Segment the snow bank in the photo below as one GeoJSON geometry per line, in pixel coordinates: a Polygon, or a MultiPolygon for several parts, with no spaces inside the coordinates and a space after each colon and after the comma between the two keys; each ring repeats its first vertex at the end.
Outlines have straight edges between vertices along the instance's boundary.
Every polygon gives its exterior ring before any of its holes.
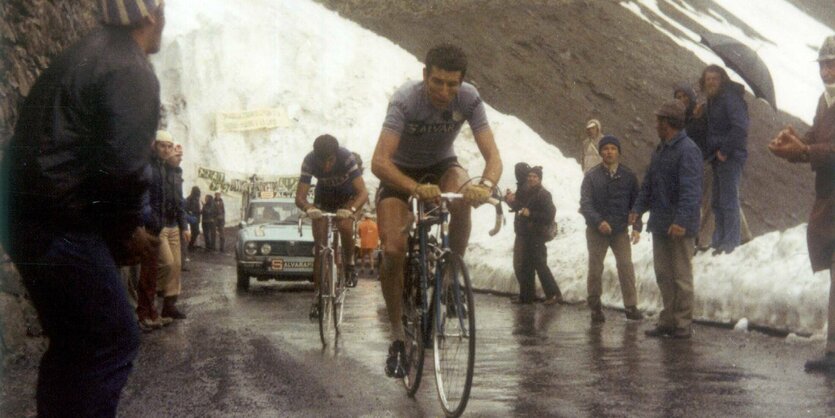
{"type": "MultiPolygon", "coordinates": [[[[405,50],[312,2],[256,0],[236,3],[214,0],[195,3],[182,0],[167,1],[167,24],[162,52],[153,58],[160,80],[168,127],[176,139],[184,144],[186,151],[184,166],[186,185],[197,184],[205,191],[209,183],[197,179],[197,167],[269,175],[295,174],[317,135],[328,132],[369,161],[379,133],[389,96],[407,79],[421,77],[422,64],[405,50]],[[264,108],[284,108],[292,122],[290,127],[242,133],[217,132],[214,126],[214,113],[250,110],[264,108]]],[[[824,326],[827,277],[809,272],[803,225],[782,233],[770,233],[741,248],[732,255],[715,258],[703,254],[695,258],[696,317],[729,322],[745,317],[752,323],[788,329],[798,333],[821,332],[824,326]]],[[[562,233],[548,245],[550,264],[567,299],[575,301],[585,300],[586,254],[583,219],[577,212],[582,174],[579,166],[515,117],[503,115],[488,107],[488,113],[506,169],[500,188],[513,188],[512,166],[520,160],[545,166],[543,183],[555,196],[562,233]]],[[[487,236],[493,221],[492,207],[474,210],[474,227],[467,258],[477,287],[506,292],[518,291],[511,264],[513,236],[511,223],[496,237],[487,236]]],[[[641,309],[658,311],[660,298],[655,281],[648,235],[633,249],[641,309]]],[[[467,127],[456,142],[457,154],[472,175],[479,175],[484,165],[467,127]]],[[[603,303],[612,306],[622,305],[611,254],[605,263],[603,303]]],[[[228,214],[238,214],[239,195],[231,194],[226,198],[228,214]]],[[[368,171],[365,180],[373,191],[379,183],[368,171]]]]}

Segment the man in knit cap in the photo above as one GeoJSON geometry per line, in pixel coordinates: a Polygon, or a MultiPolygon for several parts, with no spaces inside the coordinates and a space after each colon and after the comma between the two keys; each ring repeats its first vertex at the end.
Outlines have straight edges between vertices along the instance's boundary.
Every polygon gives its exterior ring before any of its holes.
{"type": "Polygon", "coordinates": [[[816,113],[812,126],[801,139],[790,126],[780,132],[771,142],[768,147],[773,154],[794,163],[808,163],[816,173],[815,190],[816,197],[809,219],[807,231],[807,243],[813,271],[824,271],[829,269],[831,279],[828,312],[828,330],[824,357],[806,362],[806,371],[835,373],[835,36],[828,36],[820,49],[818,59],[820,75],[824,86],[824,92],[819,99],[816,113]]]}
{"type": "Polygon", "coordinates": [[[629,168],[619,163],[621,148],[619,139],[611,135],[606,135],[598,142],[602,163],[594,167],[585,175],[581,188],[580,212],[584,216],[587,226],[586,234],[589,257],[589,267],[587,284],[588,292],[588,304],[591,310],[592,321],[596,323],[605,322],[601,303],[603,262],[610,247],[615,256],[618,274],[627,318],[633,320],[639,320],[644,317],[637,308],[637,295],[635,283],[635,275],[631,257],[631,245],[638,242],[642,226],[640,220],[634,222],[630,241],[628,215],[638,196],[639,184],[636,176],[629,168]]]}
{"type": "Polygon", "coordinates": [[[21,275],[50,343],[41,361],[36,396],[39,417],[67,416],[102,417],[115,416],[120,393],[126,382],[139,346],[139,334],[117,266],[135,264],[141,256],[155,252],[155,238],[140,228],[143,197],[148,188],[147,168],[159,116],[159,84],[146,55],[159,51],[164,22],[162,0],[108,0],[102,2],[103,24],[57,56],[36,81],[21,108],[16,130],[4,155],[0,188],[0,207],[6,212],[0,222],[0,236],[21,275]]]}
{"type": "Polygon", "coordinates": [[[644,212],[649,211],[648,229],[652,236],[655,275],[662,298],[663,308],[659,315],[657,326],[645,332],[648,337],[668,337],[686,339],[692,336],[693,284],[692,260],[695,236],[699,225],[699,202],[701,195],[702,169],[702,155],[697,145],[688,137],[683,129],[685,122],[685,107],[681,102],[674,100],[662,105],[656,112],[656,129],[661,142],[653,153],[637,199],[629,216],[629,223],[634,226],[644,212]]]}

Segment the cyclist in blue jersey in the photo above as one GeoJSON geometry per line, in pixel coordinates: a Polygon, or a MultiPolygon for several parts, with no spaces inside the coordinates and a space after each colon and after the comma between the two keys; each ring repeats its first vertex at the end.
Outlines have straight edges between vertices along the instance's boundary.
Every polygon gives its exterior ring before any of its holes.
{"type": "MultiPolygon", "coordinates": [[[[343,252],[342,256],[344,271],[350,287],[356,284],[354,268],[352,233],[356,214],[368,201],[368,193],[359,167],[351,151],[339,146],[337,139],[330,135],[326,134],[315,138],[313,149],[303,160],[300,178],[297,188],[295,200],[297,206],[304,211],[313,221],[314,246],[315,250],[314,277],[318,277],[320,266],[320,244],[327,235],[326,223],[322,217],[323,212],[335,213],[339,219],[335,221],[340,233],[343,252]],[[314,202],[310,203],[307,196],[314,176],[317,180],[314,192],[314,202]]],[[[316,295],[310,314],[311,319],[318,317],[318,304],[316,295]]],[[[318,295],[318,281],[314,280],[314,286],[318,295]]]]}
{"type": "Polygon", "coordinates": [[[381,284],[391,326],[391,343],[385,369],[387,376],[402,377],[405,373],[402,316],[403,277],[409,217],[408,199],[411,194],[425,200],[437,199],[441,192],[462,192],[466,198],[462,201],[451,202],[450,245],[454,252],[463,256],[471,231],[470,208],[486,202],[502,173],[502,163],[492,132],[486,118],[485,107],[475,87],[463,81],[467,67],[467,60],[463,51],[456,46],[444,44],[431,48],[426,57],[422,81],[409,81],[398,89],[391,98],[372,161],[372,172],[382,181],[377,197],[378,223],[384,255],[381,270],[381,284]],[[468,173],[458,162],[452,145],[465,120],[471,128],[477,145],[485,161],[485,167],[479,182],[470,182],[468,173]]]}

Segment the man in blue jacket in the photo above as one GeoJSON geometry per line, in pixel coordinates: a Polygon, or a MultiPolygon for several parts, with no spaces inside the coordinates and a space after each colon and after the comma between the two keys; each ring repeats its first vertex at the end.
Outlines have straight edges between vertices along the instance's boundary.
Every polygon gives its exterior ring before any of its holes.
{"type": "Polygon", "coordinates": [[[699,204],[701,193],[702,171],[702,158],[700,149],[683,131],[685,120],[685,108],[681,102],[675,100],[664,104],[655,113],[657,117],[656,127],[661,142],[654,152],[637,200],[629,217],[629,223],[634,225],[645,211],[650,211],[648,227],[653,239],[654,270],[662,298],[663,307],[656,328],[646,331],[646,336],[657,337],[690,338],[692,333],[693,279],[691,259],[699,224],[699,204]]]}
{"type": "Polygon", "coordinates": [[[590,168],[583,180],[581,190],[580,212],[584,216],[587,226],[586,234],[589,257],[589,267],[587,284],[589,304],[592,322],[601,323],[605,321],[601,303],[603,262],[610,246],[616,259],[617,270],[627,319],[639,320],[644,318],[637,308],[637,296],[634,269],[631,256],[631,244],[638,242],[642,226],[639,220],[634,223],[630,242],[628,215],[637,198],[639,190],[637,177],[629,168],[619,163],[621,148],[619,139],[611,135],[606,135],[599,140],[598,147],[602,159],[602,163],[590,168]]]}
{"type": "Polygon", "coordinates": [[[39,417],[115,417],[120,392],[126,382],[139,348],[139,335],[117,265],[134,265],[140,256],[155,252],[153,237],[140,227],[143,197],[148,188],[150,147],[159,118],[159,83],[146,56],[159,51],[164,21],[162,0],[101,0],[104,27],[96,29],[59,55],[39,77],[22,106],[17,124],[2,163],[4,184],[0,184],[0,209],[9,211],[0,221],[3,243],[21,275],[50,343],[41,360],[36,395],[39,417]]]}
{"type": "Polygon", "coordinates": [[[749,121],[747,105],[743,98],[744,88],[740,84],[731,82],[725,70],[717,65],[709,65],[703,72],[700,81],[701,88],[708,98],[705,111],[707,127],[706,146],[707,160],[711,162],[713,171],[712,204],[715,220],[715,227],[711,246],[714,248],[714,255],[732,252],[740,243],[740,234],[741,224],[739,198],[739,187],[744,164],[747,158],[747,141],[749,121]]]}

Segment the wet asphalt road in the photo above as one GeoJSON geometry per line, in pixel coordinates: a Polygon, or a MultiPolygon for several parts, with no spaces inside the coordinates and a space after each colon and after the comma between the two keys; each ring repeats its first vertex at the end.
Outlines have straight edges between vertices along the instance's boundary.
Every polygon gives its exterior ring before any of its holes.
{"type": "MultiPolygon", "coordinates": [[[[641,322],[625,321],[619,311],[607,310],[607,323],[592,327],[587,310],[582,306],[511,305],[506,297],[477,293],[477,354],[473,393],[465,415],[472,416],[660,417],[681,416],[821,416],[835,416],[835,378],[803,373],[802,361],[821,352],[821,341],[789,341],[756,333],[744,333],[696,325],[694,339],[685,341],[647,339],[642,332],[653,324],[652,318],[641,322]]],[[[389,330],[378,282],[366,277],[348,296],[342,333],[338,347],[322,348],[317,325],[306,318],[313,290],[307,283],[253,282],[249,292],[236,292],[233,255],[193,254],[190,272],[185,273],[181,305],[190,317],[164,329],[143,335],[140,354],[122,398],[118,415],[128,417],[442,416],[436,397],[430,362],[417,398],[408,398],[399,382],[385,377],[383,368],[389,330]]],[[[34,368],[12,371],[5,376],[1,416],[24,416],[33,412],[34,368]]]]}

